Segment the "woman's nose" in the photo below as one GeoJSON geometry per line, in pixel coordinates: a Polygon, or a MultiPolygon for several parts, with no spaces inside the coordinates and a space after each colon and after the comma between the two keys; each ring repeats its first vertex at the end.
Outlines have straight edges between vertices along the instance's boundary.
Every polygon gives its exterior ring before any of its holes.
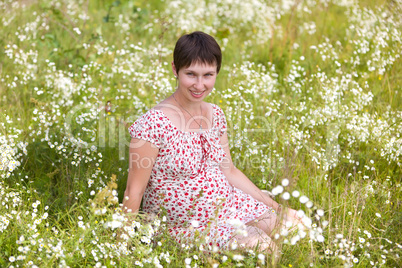
{"type": "Polygon", "coordinates": [[[204,89],[204,83],[202,78],[197,78],[197,79],[194,85],[194,88],[200,90],[204,89]]]}

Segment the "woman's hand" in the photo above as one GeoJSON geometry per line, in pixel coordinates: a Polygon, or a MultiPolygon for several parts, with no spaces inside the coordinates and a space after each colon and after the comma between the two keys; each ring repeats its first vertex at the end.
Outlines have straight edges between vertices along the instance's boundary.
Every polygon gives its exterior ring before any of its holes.
{"type": "Polygon", "coordinates": [[[289,230],[293,230],[296,228],[303,230],[305,229],[305,224],[304,226],[302,219],[304,218],[299,216],[297,211],[293,209],[289,208],[286,208],[286,211],[283,211],[283,217],[282,215],[283,221],[283,227],[284,227],[289,230]]]}

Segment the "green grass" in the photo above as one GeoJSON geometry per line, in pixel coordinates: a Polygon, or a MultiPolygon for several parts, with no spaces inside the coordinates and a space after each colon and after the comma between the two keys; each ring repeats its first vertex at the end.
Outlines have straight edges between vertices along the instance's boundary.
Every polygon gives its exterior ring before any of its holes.
{"type": "Polygon", "coordinates": [[[309,267],[370,266],[399,267],[401,252],[401,177],[402,116],[401,105],[401,4],[379,0],[362,1],[344,6],[336,1],[318,1],[313,5],[305,1],[296,1],[289,7],[282,1],[261,1],[261,7],[252,6],[248,0],[239,3],[200,1],[197,6],[171,7],[171,1],[78,1],[3,1],[0,5],[0,174],[0,266],[70,267],[103,265],[110,267],[157,266],[158,261],[163,267],[185,267],[185,262],[191,260],[191,266],[248,267],[309,267]],[[148,219],[144,214],[136,219],[136,226],[128,241],[117,237],[121,231],[106,226],[121,215],[120,208],[127,178],[129,136],[127,128],[139,116],[173,92],[175,84],[170,68],[175,41],[186,29],[210,32],[223,47],[223,63],[214,91],[206,100],[221,106],[227,116],[232,157],[237,166],[260,188],[270,190],[287,178],[290,182],[285,191],[298,191],[314,204],[310,208],[293,197],[286,201],[277,196],[276,200],[287,206],[304,210],[313,220],[311,231],[321,227],[325,242],[309,239],[309,234],[292,246],[291,239],[295,234],[280,237],[275,241],[280,251],[277,258],[267,252],[246,251],[240,249],[212,252],[198,248],[202,236],[192,244],[179,245],[170,236],[162,219],[148,219]],[[113,105],[110,114],[105,113],[104,106],[109,99],[113,105]],[[10,170],[8,166],[13,160],[21,164],[10,170]],[[316,218],[318,208],[324,210],[324,216],[316,218]],[[116,174],[116,185],[110,183],[112,174],[116,174]],[[119,202],[105,200],[117,196],[119,202]],[[15,3],[26,3],[25,9],[15,3]]]}

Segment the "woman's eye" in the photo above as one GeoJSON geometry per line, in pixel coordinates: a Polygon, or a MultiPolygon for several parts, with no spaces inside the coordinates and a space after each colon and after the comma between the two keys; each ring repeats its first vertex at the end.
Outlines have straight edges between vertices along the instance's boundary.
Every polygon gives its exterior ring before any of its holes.
{"type": "Polygon", "coordinates": [[[187,73],[187,75],[191,76],[195,75],[192,73],[187,73]]]}

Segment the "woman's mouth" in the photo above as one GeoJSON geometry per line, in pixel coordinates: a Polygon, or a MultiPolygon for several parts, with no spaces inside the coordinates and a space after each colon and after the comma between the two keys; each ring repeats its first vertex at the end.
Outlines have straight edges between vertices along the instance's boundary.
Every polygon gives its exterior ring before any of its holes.
{"type": "Polygon", "coordinates": [[[193,97],[198,98],[202,97],[204,95],[205,91],[200,91],[202,92],[196,91],[192,91],[190,90],[191,93],[193,97]]]}

